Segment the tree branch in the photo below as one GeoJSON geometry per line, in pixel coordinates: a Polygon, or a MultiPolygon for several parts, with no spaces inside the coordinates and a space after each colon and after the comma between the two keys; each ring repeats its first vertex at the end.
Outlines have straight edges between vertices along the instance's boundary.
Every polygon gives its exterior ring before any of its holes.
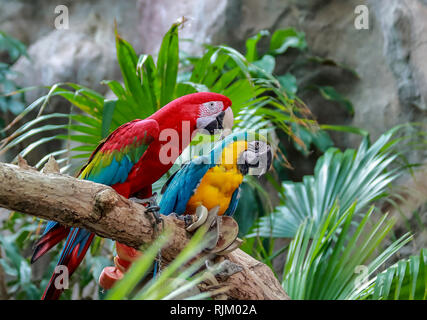
{"type": "MultiPolygon", "coordinates": [[[[9,164],[0,163],[0,206],[12,210],[49,220],[56,221],[64,225],[84,228],[102,237],[113,239],[138,249],[142,244],[150,244],[156,237],[157,233],[154,227],[154,219],[151,214],[145,212],[144,207],[125,198],[116,193],[111,187],[85,180],[76,179],[70,176],[52,172],[52,170],[44,170],[42,174],[21,161],[20,167],[9,164]]],[[[265,265],[238,249],[225,256],[229,260],[242,266],[243,270],[231,276],[221,283],[232,288],[225,294],[232,299],[289,299],[271,270],[265,265]]],[[[169,242],[162,250],[162,258],[165,263],[172,261],[188,242],[191,236],[186,230],[183,222],[171,216],[162,216],[165,228],[172,230],[173,236],[169,242]]]]}

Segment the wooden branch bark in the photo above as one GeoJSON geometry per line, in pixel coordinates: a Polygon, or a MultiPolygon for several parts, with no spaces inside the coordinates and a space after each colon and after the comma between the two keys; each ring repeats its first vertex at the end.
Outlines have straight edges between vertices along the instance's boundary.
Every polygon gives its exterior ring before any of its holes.
{"type": "MultiPolygon", "coordinates": [[[[0,163],[0,207],[2,207],[48,220],[56,221],[64,225],[84,228],[95,233],[100,236],[116,240],[138,249],[141,245],[151,243],[156,237],[157,233],[154,227],[154,220],[151,214],[145,212],[144,207],[125,198],[116,193],[111,187],[57,173],[47,173],[51,170],[45,170],[41,173],[23,163],[18,166],[0,163]]],[[[267,266],[251,257],[238,249],[224,257],[242,266],[243,270],[231,276],[221,283],[232,288],[225,294],[232,299],[289,299],[271,270],[267,266]]],[[[166,247],[162,250],[162,258],[165,263],[172,261],[188,242],[191,236],[185,229],[182,221],[170,216],[163,216],[165,228],[172,230],[173,236],[166,247]]]]}

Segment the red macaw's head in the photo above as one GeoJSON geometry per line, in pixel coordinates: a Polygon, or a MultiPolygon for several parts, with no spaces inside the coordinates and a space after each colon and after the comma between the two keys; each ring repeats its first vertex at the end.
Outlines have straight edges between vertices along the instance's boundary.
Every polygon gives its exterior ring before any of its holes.
{"type": "Polygon", "coordinates": [[[182,123],[186,121],[189,122],[191,132],[197,130],[206,132],[213,135],[216,130],[223,130],[230,132],[232,128],[234,120],[233,113],[231,109],[231,100],[222,94],[206,92],[200,92],[186,95],[176,99],[166,105],[150,117],[159,120],[160,128],[164,127],[171,128],[181,131],[182,123]]]}

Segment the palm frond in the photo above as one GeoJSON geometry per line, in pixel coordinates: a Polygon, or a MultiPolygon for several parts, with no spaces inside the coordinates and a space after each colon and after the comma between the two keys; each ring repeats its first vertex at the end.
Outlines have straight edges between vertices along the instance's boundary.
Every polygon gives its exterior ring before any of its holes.
{"type": "Polygon", "coordinates": [[[363,140],[358,150],[347,149],[343,152],[335,148],[330,148],[317,162],[315,169],[314,176],[305,176],[302,182],[283,182],[283,205],[278,206],[270,216],[262,217],[259,222],[258,227],[252,235],[260,235],[266,237],[294,237],[300,225],[308,218],[313,219],[316,228],[335,203],[339,204],[339,212],[344,213],[357,200],[356,211],[359,211],[373,201],[385,196],[388,190],[388,185],[399,176],[400,172],[399,168],[389,169],[390,165],[396,158],[397,154],[393,153],[393,146],[400,140],[392,138],[397,129],[393,129],[382,135],[371,147],[367,138],[363,140]]]}
{"type": "Polygon", "coordinates": [[[373,208],[363,215],[362,219],[355,229],[350,227],[356,222],[355,216],[357,203],[355,202],[342,213],[336,202],[318,223],[314,218],[307,218],[299,227],[294,238],[290,244],[284,269],[282,285],[292,299],[348,299],[357,292],[363,291],[367,287],[369,277],[395,253],[411,239],[409,233],[403,236],[376,256],[375,250],[379,250],[381,243],[390,232],[395,221],[385,215],[369,229],[368,224],[373,212],[373,208]],[[361,276],[357,273],[360,266],[366,271],[361,276]]]}
{"type": "Polygon", "coordinates": [[[423,248],[418,256],[411,256],[407,259],[402,259],[375,277],[371,282],[370,286],[355,297],[359,299],[388,300],[427,300],[427,250],[423,248]]]}
{"type": "MultiPolygon", "coordinates": [[[[204,265],[205,259],[201,258],[192,261],[201,251],[205,246],[207,242],[205,230],[199,229],[194,235],[188,244],[172,262],[159,274],[148,281],[142,288],[138,289],[137,286],[148,274],[162,248],[173,235],[166,233],[162,235],[149,247],[143,250],[143,254],[140,259],[133,263],[130,269],[125,275],[107,294],[106,299],[111,300],[129,299],[146,300],[175,299],[184,297],[187,299],[196,299],[208,298],[213,293],[201,293],[196,289],[198,284],[207,280],[209,275],[203,271],[197,272],[204,265]]],[[[212,270],[215,274],[215,265],[212,270]]]]}

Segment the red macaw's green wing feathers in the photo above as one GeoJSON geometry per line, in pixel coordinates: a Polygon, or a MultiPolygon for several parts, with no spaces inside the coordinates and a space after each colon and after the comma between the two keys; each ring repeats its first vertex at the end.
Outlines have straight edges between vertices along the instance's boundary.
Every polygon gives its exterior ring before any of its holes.
{"type": "Polygon", "coordinates": [[[87,164],[84,166],[79,174],[79,178],[89,180],[108,185],[112,185],[125,182],[132,168],[140,159],[152,141],[158,138],[159,132],[159,128],[158,123],[154,120],[134,120],[134,121],[124,124],[107,137],[105,141],[101,143],[91,156],[87,164]]]}

